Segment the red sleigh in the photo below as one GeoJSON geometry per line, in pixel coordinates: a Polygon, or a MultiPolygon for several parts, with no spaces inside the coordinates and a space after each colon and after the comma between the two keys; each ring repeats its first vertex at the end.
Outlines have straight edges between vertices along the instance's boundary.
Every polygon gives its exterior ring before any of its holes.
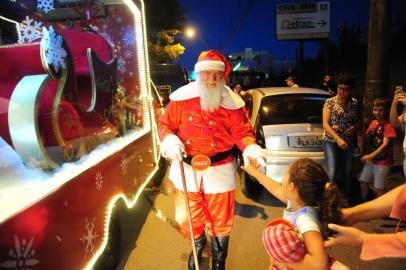
{"type": "Polygon", "coordinates": [[[63,40],[62,49],[66,50],[68,56],[64,59],[65,67],[57,70],[53,65],[47,63],[44,42],[38,42],[0,47],[0,58],[2,62],[0,69],[0,95],[1,99],[0,108],[0,135],[7,142],[12,145],[25,162],[35,167],[48,168],[53,168],[64,162],[74,160],[97,145],[113,138],[118,134],[117,127],[112,124],[108,116],[116,88],[116,71],[117,61],[112,55],[111,48],[105,39],[99,35],[93,33],[76,30],[60,30],[63,40]]]}

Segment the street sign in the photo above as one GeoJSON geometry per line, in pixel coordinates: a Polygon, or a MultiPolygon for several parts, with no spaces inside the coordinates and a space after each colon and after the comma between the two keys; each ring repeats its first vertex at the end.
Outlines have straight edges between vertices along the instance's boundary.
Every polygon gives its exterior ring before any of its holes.
{"type": "Polygon", "coordinates": [[[330,5],[329,1],[323,1],[321,2],[291,3],[276,4],[276,30],[277,40],[304,39],[309,39],[328,38],[330,30],[330,5]]]}

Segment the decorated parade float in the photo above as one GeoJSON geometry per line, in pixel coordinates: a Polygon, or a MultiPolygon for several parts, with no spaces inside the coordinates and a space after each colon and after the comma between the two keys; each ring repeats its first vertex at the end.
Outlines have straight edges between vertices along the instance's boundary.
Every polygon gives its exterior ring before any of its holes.
{"type": "Polygon", "coordinates": [[[129,208],[133,207],[143,189],[159,169],[159,151],[156,130],[156,119],[162,111],[159,98],[150,92],[143,0],[1,0],[0,5],[0,224],[0,269],[56,269],[109,268],[117,264],[117,247],[123,233],[120,219],[114,210],[117,203],[124,203],[129,208]]]}

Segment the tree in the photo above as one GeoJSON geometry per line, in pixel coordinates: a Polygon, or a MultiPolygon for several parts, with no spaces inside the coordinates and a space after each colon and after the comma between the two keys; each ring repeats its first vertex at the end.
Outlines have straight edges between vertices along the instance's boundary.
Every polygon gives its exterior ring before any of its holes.
{"type": "Polygon", "coordinates": [[[178,59],[183,53],[185,49],[179,42],[179,37],[186,22],[184,15],[185,12],[176,0],[149,0],[145,2],[146,17],[148,41],[148,48],[152,63],[167,63],[178,59]]]}
{"type": "Polygon", "coordinates": [[[154,58],[153,57],[155,63],[168,63],[174,60],[178,60],[180,56],[184,53],[185,48],[178,42],[176,41],[176,37],[179,33],[179,30],[163,30],[156,33],[155,38],[152,42],[151,39],[148,43],[148,47],[154,58]]]}

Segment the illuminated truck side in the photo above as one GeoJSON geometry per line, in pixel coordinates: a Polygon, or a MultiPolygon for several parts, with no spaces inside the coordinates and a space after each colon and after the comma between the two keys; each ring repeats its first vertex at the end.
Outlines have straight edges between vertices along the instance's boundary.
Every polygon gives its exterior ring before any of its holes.
{"type": "Polygon", "coordinates": [[[121,238],[113,233],[120,233],[121,224],[114,211],[116,204],[121,201],[130,209],[134,206],[143,189],[159,169],[159,150],[155,116],[159,116],[161,110],[150,90],[143,1],[120,0],[90,1],[68,0],[49,0],[39,1],[18,0],[1,2],[2,40],[11,39],[6,34],[15,27],[17,40],[0,46],[0,135],[0,269],[71,269],[92,268],[98,263],[111,260],[113,266],[118,260],[112,248],[121,238]]]}

